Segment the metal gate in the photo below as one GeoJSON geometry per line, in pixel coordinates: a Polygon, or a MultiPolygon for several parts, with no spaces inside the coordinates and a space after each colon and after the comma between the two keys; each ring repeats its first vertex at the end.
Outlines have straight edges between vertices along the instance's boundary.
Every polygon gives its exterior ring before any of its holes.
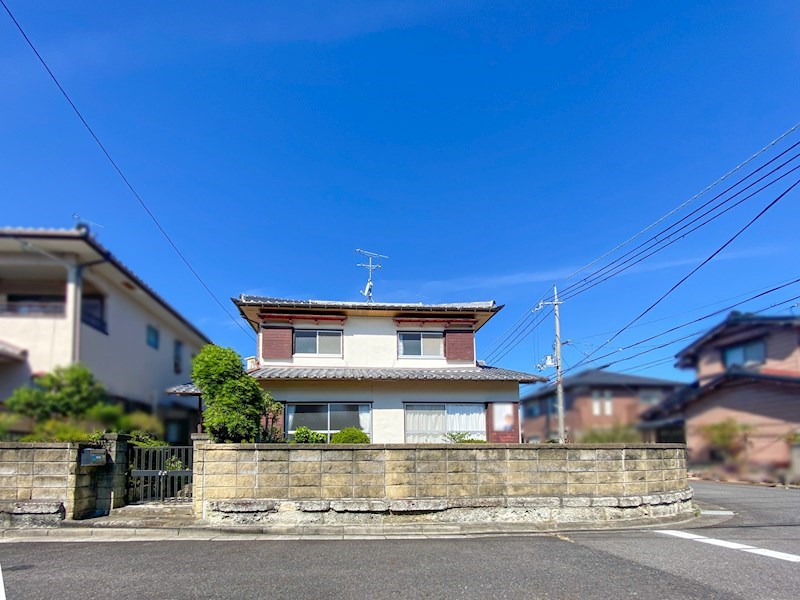
{"type": "Polygon", "coordinates": [[[158,501],[189,501],[192,497],[192,468],[193,446],[172,446],[142,447],[134,446],[130,448],[129,465],[130,472],[128,490],[128,504],[134,503],[158,501]]]}

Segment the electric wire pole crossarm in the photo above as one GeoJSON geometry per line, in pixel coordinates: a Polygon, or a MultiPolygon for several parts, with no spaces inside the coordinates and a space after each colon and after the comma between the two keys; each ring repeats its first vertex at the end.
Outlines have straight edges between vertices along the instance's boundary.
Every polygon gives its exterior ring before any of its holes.
{"type": "Polygon", "coordinates": [[[564,302],[558,301],[558,294],[556,285],[553,286],[553,301],[541,301],[535,310],[538,310],[547,304],[553,306],[555,335],[554,347],[556,374],[556,387],[557,409],[558,431],[558,442],[562,444],[566,441],[564,417],[564,404],[561,349],[562,345],[560,333],[560,305],[564,302]]]}

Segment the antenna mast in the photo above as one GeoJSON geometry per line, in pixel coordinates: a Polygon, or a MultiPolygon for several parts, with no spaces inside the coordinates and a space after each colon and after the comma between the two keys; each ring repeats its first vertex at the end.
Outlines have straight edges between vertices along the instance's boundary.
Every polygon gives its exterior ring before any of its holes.
{"type": "Polygon", "coordinates": [[[359,263],[355,266],[366,268],[369,274],[367,283],[363,291],[359,292],[366,297],[369,303],[374,302],[372,295],[373,286],[372,275],[374,270],[381,269],[382,265],[373,263],[373,259],[381,258],[384,259],[390,258],[387,256],[372,252],[366,251],[362,249],[356,249],[355,252],[363,255],[368,258],[368,264],[359,263]]]}

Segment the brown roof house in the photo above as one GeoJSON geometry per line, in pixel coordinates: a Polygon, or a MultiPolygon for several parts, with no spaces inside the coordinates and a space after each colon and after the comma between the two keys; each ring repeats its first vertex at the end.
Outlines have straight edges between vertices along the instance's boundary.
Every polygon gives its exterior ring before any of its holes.
{"type": "Polygon", "coordinates": [[[674,431],[683,429],[692,462],[710,462],[721,458],[718,450],[711,446],[703,431],[705,427],[731,420],[745,426],[741,443],[743,461],[752,466],[783,467],[789,463],[789,447],[786,441],[787,434],[800,430],[800,316],[759,316],[734,312],[726,319],[676,355],[678,368],[695,369],[696,380],[645,413],[641,427],[651,441],[661,441],[665,435],[674,435],[674,431]]]}
{"type": "MultiPolygon", "coordinates": [[[[519,384],[543,380],[539,376],[482,365],[475,360],[475,334],[502,308],[492,301],[439,304],[424,304],[299,300],[243,295],[232,300],[242,316],[258,336],[257,355],[248,359],[248,372],[277,400],[285,404],[284,433],[290,438],[301,425],[330,437],[344,427],[357,427],[368,434],[373,443],[440,443],[448,440],[448,434],[464,434],[473,439],[504,443],[519,442],[519,384]]],[[[171,390],[177,394],[197,393],[192,386],[180,386],[171,390]]]]}
{"type": "MultiPolygon", "coordinates": [[[[641,414],[684,385],[678,382],[605,371],[594,368],[564,379],[565,427],[569,441],[579,441],[582,435],[591,430],[609,428],[615,425],[635,425],[641,414]]],[[[534,391],[522,397],[523,413],[523,441],[538,443],[557,438],[556,391],[552,384],[534,391]]]]}

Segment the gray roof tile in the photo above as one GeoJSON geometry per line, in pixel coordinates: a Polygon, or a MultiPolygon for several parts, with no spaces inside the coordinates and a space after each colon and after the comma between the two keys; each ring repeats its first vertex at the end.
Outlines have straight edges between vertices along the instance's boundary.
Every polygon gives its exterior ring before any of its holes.
{"type": "MultiPolygon", "coordinates": [[[[253,377],[260,380],[339,380],[356,381],[360,380],[381,381],[500,381],[523,383],[543,381],[541,376],[489,366],[459,368],[365,368],[343,367],[320,368],[314,367],[264,367],[248,372],[253,377]]],[[[171,387],[166,392],[177,395],[198,395],[199,391],[192,383],[171,387]]]]}
{"type": "Polygon", "coordinates": [[[232,298],[233,302],[238,305],[252,305],[269,306],[283,308],[328,308],[351,309],[386,310],[468,311],[495,312],[501,308],[493,300],[474,302],[428,304],[418,303],[368,302],[333,301],[321,300],[298,300],[241,294],[239,298],[232,298]]]}

